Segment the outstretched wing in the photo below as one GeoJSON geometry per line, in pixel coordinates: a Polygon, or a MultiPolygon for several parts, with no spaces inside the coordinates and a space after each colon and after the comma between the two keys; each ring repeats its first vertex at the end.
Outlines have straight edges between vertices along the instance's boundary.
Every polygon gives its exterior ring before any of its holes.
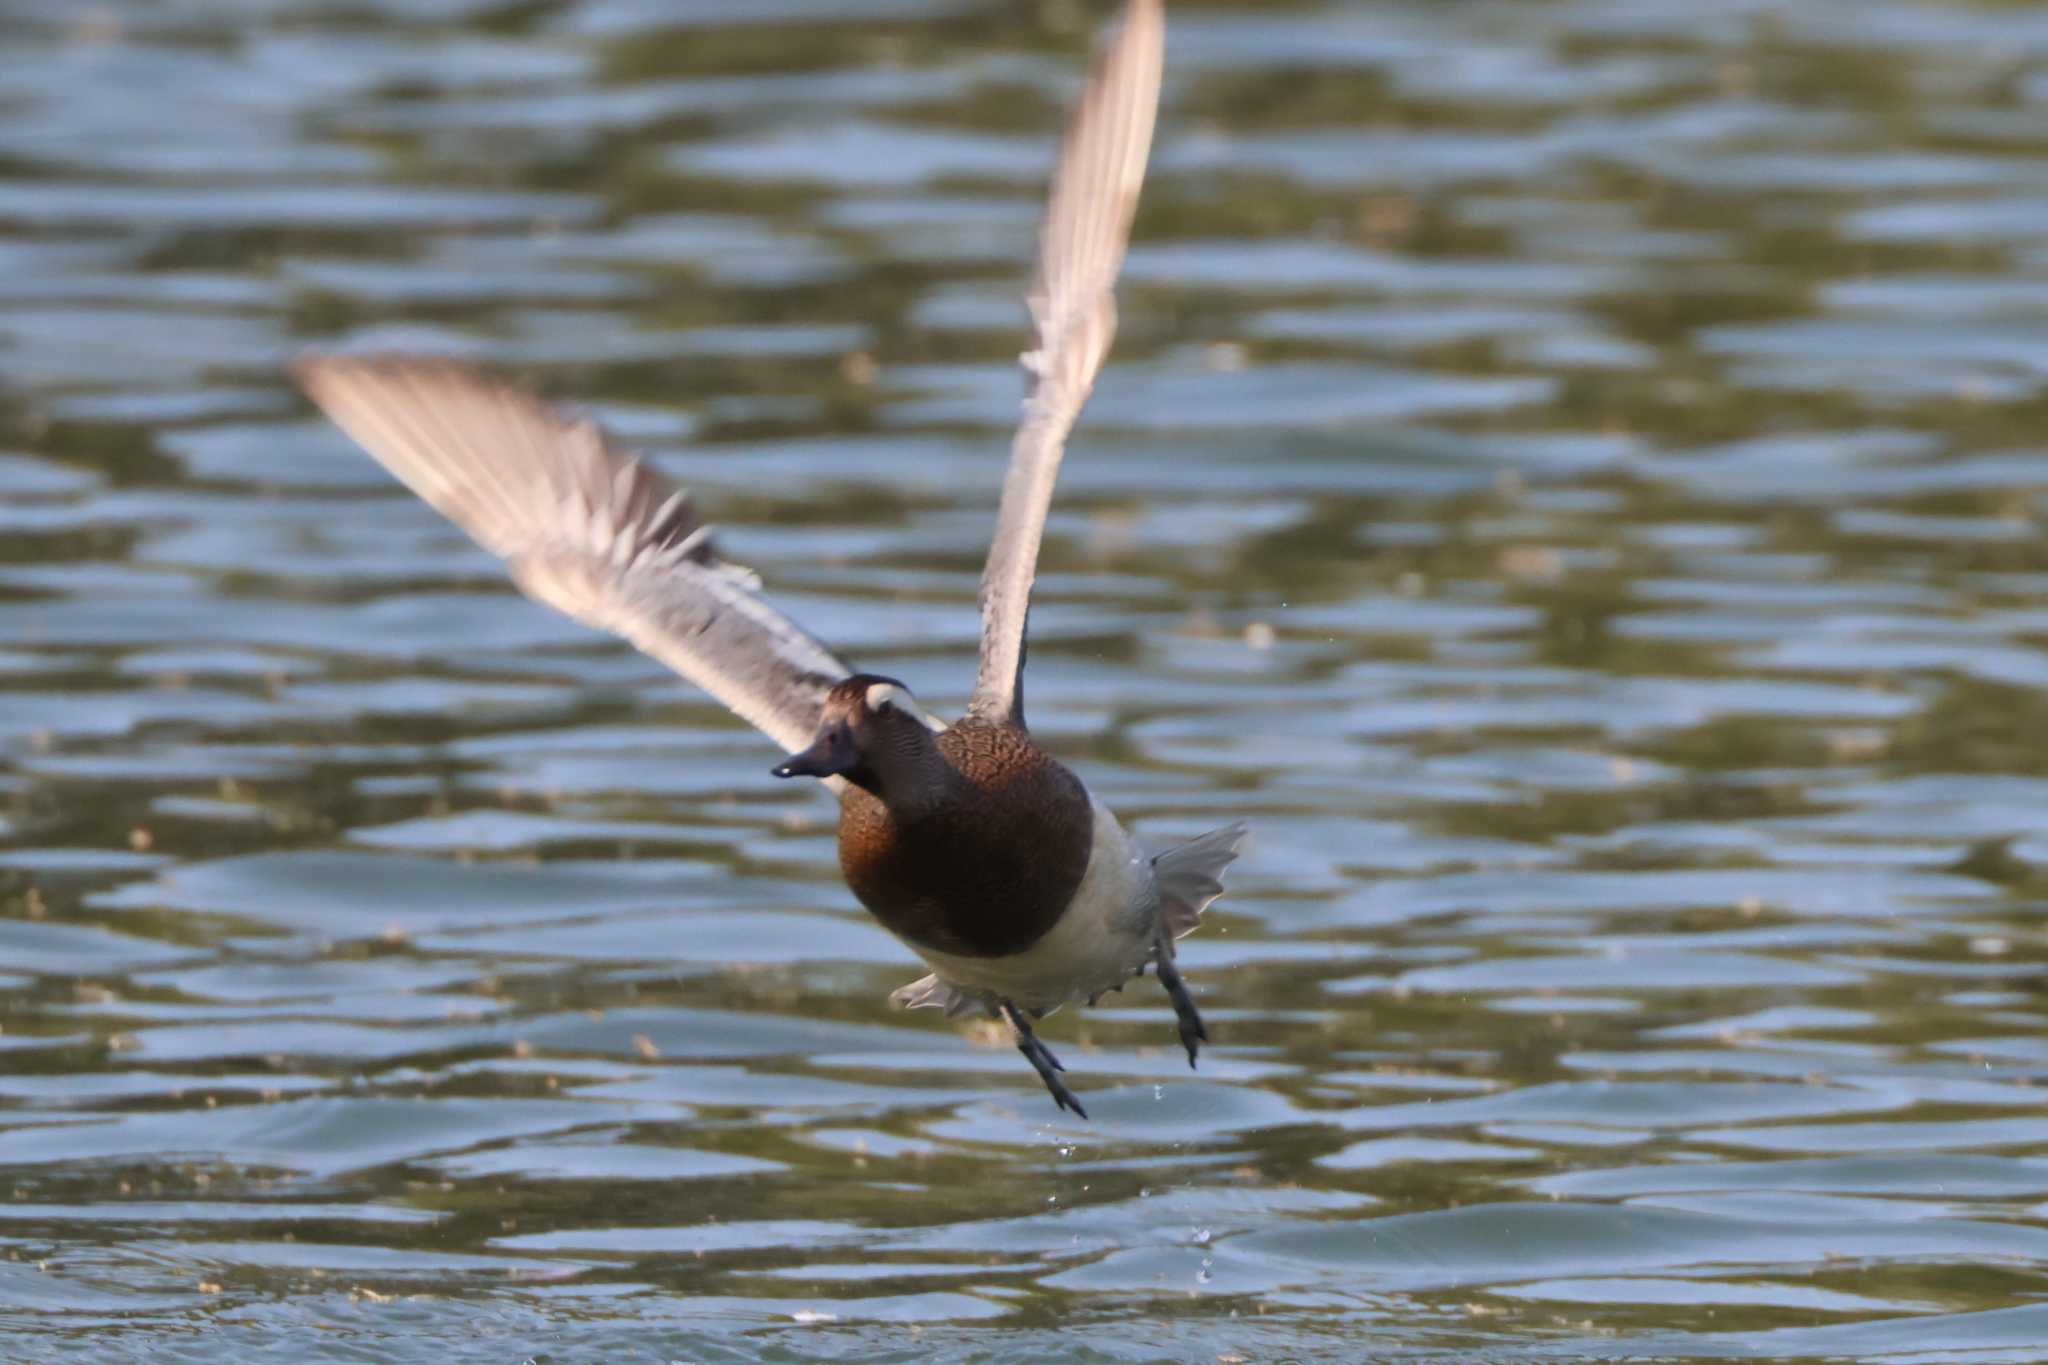
{"type": "Polygon", "coordinates": [[[1117,324],[1112,289],[1121,266],[1148,155],[1160,87],[1164,33],[1162,0],[1127,0],[1121,30],[1104,50],[1065,137],[1041,234],[1036,275],[1028,298],[1036,346],[1022,358],[1030,382],[1023,419],[1013,442],[997,525],[980,590],[983,632],[977,682],[968,713],[986,719],[1022,723],[1021,673],[1029,600],[1046,517],[1065,442],[1105,358],[1117,324]]]}
{"type": "Polygon", "coordinates": [[[411,489],[506,563],[524,593],[586,624],[620,635],[704,689],[785,749],[800,749],[812,739],[827,688],[851,671],[825,647],[758,596],[755,575],[718,557],[688,498],[638,459],[616,450],[595,422],[565,415],[524,390],[461,364],[436,359],[334,357],[302,359],[293,376],[325,414],[411,489]]]}

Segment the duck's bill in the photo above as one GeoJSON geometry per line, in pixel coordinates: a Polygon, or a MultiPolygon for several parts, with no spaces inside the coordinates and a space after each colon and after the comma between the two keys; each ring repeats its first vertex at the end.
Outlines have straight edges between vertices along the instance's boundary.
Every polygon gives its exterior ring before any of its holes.
{"type": "Polygon", "coordinates": [[[822,778],[843,775],[858,765],[859,755],[853,736],[847,726],[833,725],[822,729],[811,746],[788,757],[783,763],[771,770],[773,775],[784,778],[807,776],[822,778]]]}

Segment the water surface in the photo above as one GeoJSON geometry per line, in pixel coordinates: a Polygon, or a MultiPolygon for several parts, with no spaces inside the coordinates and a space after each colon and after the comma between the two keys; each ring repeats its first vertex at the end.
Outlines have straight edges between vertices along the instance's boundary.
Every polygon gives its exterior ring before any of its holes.
{"type": "Polygon", "coordinates": [[[1138,219],[1116,356],[1072,452],[1047,544],[1031,660],[1034,728],[1153,842],[1247,817],[1257,838],[1186,962],[1217,1039],[1191,1075],[1152,984],[1047,1026],[1095,1120],[1069,1122],[999,1037],[886,1007],[916,967],[838,882],[825,797],[767,777],[768,746],[659,666],[522,601],[494,565],[305,409],[279,370],[304,345],[400,346],[487,358],[592,407],[697,493],[782,603],[854,658],[957,710],[973,675],[974,590],[1018,395],[1019,289],[1058,122],[1101,7],[908,0],[337,0],[315,4],[19,0],[0,14],[0,1343],[14,1358],[383,1360],[2038,1360],[2048,1333],[2043,900],[2048,876],[2048,561],[2038,547],[2048,432],[2048,23],[2024,5],[1866,0],[1176,5],[1156,173],[1138,219]]]}

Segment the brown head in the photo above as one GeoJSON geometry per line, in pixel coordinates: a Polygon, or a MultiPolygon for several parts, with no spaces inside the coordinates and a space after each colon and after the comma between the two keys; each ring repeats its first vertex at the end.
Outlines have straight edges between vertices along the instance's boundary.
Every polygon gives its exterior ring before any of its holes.
{"type": "Polygon", "coordinates": [[[827,695],[813,743],[772,770],[777,777],[841,777],[885,801],[904,798],[924,786],[941,789],[954,773],[937,748],[932,726],[904,683],[880,675],[856,674],[834,685],[827,695]]]}

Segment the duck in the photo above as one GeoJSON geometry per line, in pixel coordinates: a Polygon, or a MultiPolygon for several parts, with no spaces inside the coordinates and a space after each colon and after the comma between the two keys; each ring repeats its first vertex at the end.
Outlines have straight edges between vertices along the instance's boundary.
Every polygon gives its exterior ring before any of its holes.
{"type": "Polygon", "coordinates": [[[1026,390],[978,596],[981,630],[976,679],[963,715],[951,724],[928,713],[901,679],[857,670],[769,602],[757,575],[723,557],[694,500],[587,416],[549,403],[519,384],[458,359],[397,354],[306,354],[291,373],[311,402],[386,469],[503,563],[526,596],[627,641],[706,691],[785,751],[773,776],[817,781],[838,799],[839,866],[854,897],[930,971],[890,996],[895,1006],[986,1018],[1005,1030],[1060,1109],[1088,1117],[1034,1026],[1063,1006],[1096,1002],[1152,968],[1172,1007],[1190,1068],[1210,1034],[1176,961],[1176,946],[1223,891],[1222,876],[1247,837],[1241,821],[1150,855],[1072,770],[1039,745],[1026,723],[1023,680],[1029,606],[1046,519],[1065,444],[1102,367],[1117,325],[1114,294],[1151,145],[1163,66],[1164,0],[1128,0],[1070,118],[1052,178],[1027,305],[1033,345],[1021,358],[1026,390]]]}

